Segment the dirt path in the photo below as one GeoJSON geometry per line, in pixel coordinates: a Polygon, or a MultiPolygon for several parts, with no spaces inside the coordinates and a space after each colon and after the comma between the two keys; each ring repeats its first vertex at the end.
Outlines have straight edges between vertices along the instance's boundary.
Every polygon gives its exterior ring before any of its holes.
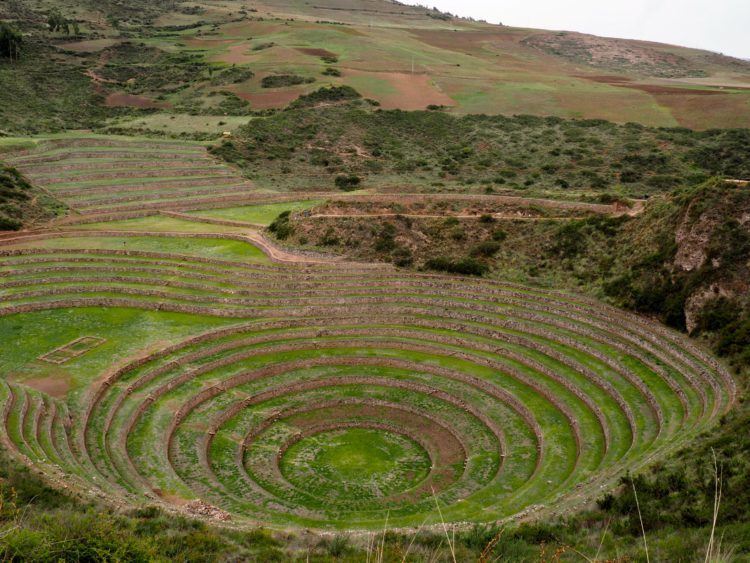
{"type": "Polygon", "coordinates": [[[202,233],[171,231],[160,232],[144,231],[92,230],[40,230],[36,231],[13,233],[0,239],[0,246],[5,246],[37,240],[43,240],[47,238],[57,238],[61,236],[70,238],[81,237],[158,237],[181,238],[212,238],[244,241],[256,246],[266,254],[272,261],[280,263],[318,264],[346,262],[344,257],[298,252],[283,248],[257,230],[250,230],[241,234],[214,233],[210,232],[202,233]]]}
{"type": "MultiPolygon", "coordinates": [[[[469,219],[478,220],[485,215],[467,214],[414,214],[392,213],[381,213],[365,214],[353,213],[349,214],[341,213],[332,213],[330,214],[315,214],[305,217],[310,219],[341,218],[375,218],[398,217],[405,217],[418,219],[431,218],[439,219],[444,218],[469,219]]],[[[488,214],[495,219],[506,220],[541,221],[550,220],[555,221],[572,220],[581,219],[585,217],[568,216],[564,217],[534,217],[496,213],[488,214]]]]}

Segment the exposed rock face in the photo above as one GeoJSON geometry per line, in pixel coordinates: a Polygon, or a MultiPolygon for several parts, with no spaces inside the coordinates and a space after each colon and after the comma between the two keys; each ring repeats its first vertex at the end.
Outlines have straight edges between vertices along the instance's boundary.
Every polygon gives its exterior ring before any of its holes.
{"type": "Polygon", "coordinates": [[[695,202],[693,202],[686,211],[679,225],[675,235],[675,239],[678,249],[673,263],[676,269],[690,272],[699,269],[705,262],[707,257],[706,250],[719,217],[714,216],[719,212],[715,209],[706,211],[696,219],[693,217],[695,202]]]}
{"type": "Polygon", "coordinates": [[[230,514],[220,509],[205,502],[200,499],[197,499],[190,502],[185,505],[186,510],[191,514],[221,521],[227,521],[231,520],[230,514]]]}
{"type": "MultiPolygon", "coordinates": [[[[675,233],[677,248],[673,263],[673,272],[693,273],[707,265],[714,272],[706,281],[692,289],[685,303],[686,328],[691,332],[696,328],[699,315],[706,304],[712,300],[721,297],[731,299],[744,296],[750,293],[750,281],[747,276],[750,271],[750,263],[740,257],[736,262],[733,254],[735,241],[720,238],[720,231],[725,225],[736,221],[740,231],[750,231],[750,209],[747,209],[748,197],[741,197],[735,192],[734,197],[729,197],[705,201],[697,200],[692,201],[683,214],[675,233]],[[732,257],[727,264],[722,263],[725,256],[732,257]],[[706,264],[711,254],[711,264],[706,264]]],[[[730,195],[732,190],[728,190],[726,195],[730,195]]]]}

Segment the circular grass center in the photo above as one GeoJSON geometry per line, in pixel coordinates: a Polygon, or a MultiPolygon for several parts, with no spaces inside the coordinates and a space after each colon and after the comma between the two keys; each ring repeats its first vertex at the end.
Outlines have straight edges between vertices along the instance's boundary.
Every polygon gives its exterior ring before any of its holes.
{"type": "Polygon", "coordinates": [[[353,494],[361,497],[380,498],[408,490],[426,478],[430,470],[431,462],[429,455],[418,443],[400,434],[378,429],[352,428],[324,432],[304,438],[292,446],[283,458],[281,465],[282,471],[290,482],[317,496],[338,498],[353,494]]]}

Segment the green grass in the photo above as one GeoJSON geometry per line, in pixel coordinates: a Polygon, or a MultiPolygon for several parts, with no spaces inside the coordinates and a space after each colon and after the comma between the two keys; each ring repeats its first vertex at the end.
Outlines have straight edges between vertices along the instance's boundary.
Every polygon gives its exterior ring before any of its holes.
{"type": "MultiPolygon", "coordinates": [[[[247,232],[246,228],[204,223],[164,216],[151,216],[142,218],[96,223],[87,223],[71,227],[75,230],[101,230],[163,232],[212,233],[238,233],[247,232]]],[[[200,214],[205,217],[206,212],[200,214]]]]}
{"type": "MultiPolygon", "coordinates": [[[[200,498],[231,513],[239,526],[260,520],[270,525],[338,529],[380,529],[386,516],[393,527],[438,523],[435,499],[449,522],[492,522],[538,504],[561,510],[582,501],[574,496],[584,487],[597,492],[611,487],[618,475],[683,444],[712,424],[711,405],[724,406],[726,390],[705,394],[709,409],[701,412],[702,401],[693,390],[685,391],[686,408],[648,363],[665,363],[675,372],[685,367],[666,351],[670,346],[658,338],[647,348],[641,345],[640,326],[607,315],[573,295],[487,282],[418,276],[403,271],[320,265],[306,268],[303,277],[285,265],[269,265],[256,247],[215,234],[207,238],[151,236],[136,232],[133,237],[96,235],[26,241],[22,246],[44,251],[1,259],[3,303],[48,307],[49,311],[1,317],[9,323],[0,334],[15,349],[7,367],[15,381],[48,386],[56,377],[66,384],[65,399],[74,415],[67,439],[85,448],[86,457],[65,453],[76,461],[70,472],[109,495],[123,491],[142,499],[145,484],[171,502],[200,498]],[[59,366],[43,365],[34,359],[83,335],[104,338],[106,342],[59,366]],[[156,353],[200,333],[241,323],[231,331],[212,334],[134,363],[93,396],[89,391],[96,378],[148,353],[156,353]],[[127,299],[152,312],[120,308],[65,308],[68,299],[127,299]],[[661,426],[636,381],[652,392],[665,421],[661,426]],[[233,260],[231,267],[199,259],[233,260]],[[164,312],[194,307],[191,315],[164,312]],[[182,256],[140,256],[140,251],[182,256]],[[124,248],[132,254],[106,254],[124,248]],[[34,332],[20,330],[35,321],[34,332]]],[[[43,456],[34,434],[37,414],[47,429],[36,396],[24,399],[34,412],[12,414],[9,429],[20,450],[43,456]]],[[[122,223],[131,228],[173,227],[172,218],[152,217],[122,223]]],[[[685,351],[696,377],[713,371],[693,352],[685,351]]],[[[258,206],[239,211],[271,218],[280,209],[258,206]]],[[[690,388],[687,377],[673,376],[678,387],[690,388]]]]}
{"type": "Polygon", "coordinates": [[[139,351],[163,345],[167,342],[177,342],[190,334],[230,323],[219,319],[174,313],[115,308],[81,308],[77,309],[58,309],[0,317],[0,337],[7,345],[0,361],[0,371],[11,379],[22,382],[30,379],[47,378],[59,378],[69,382],[76,393],[87,388],[93,380],[115,363],[126,359],[139,351]],[[82,336],[95,336],[106,339],[106,342],[86,353],[60,366],[55,366],[36,361],[39,356],[82,336]]]}
{"type": "Polygon", "coordinates": [[[45,239],[41,241],[31,241],[15,244],[9,247],[20,249],[26,248],[63,249],[92,249],[148,251],[194,256],[252,263],[268,263],[269,259],[260,249],[248,242],[223,239],[219,238],[206,238],[196,239],[172,237],[144,236],[121,237],[113,236],[107,236],[87,237],[77,237],[54,239],[45,239]]]}
{"type": "Polygon", "coordinates": [[[193,211],[188,213],[200,217],[207,217],[221,219],[240,221],[265,226],[270,225],[279,214],[285,211],[290,211],[295,212],[309,209],[323,202],[321,200],[306,200],[297,202],[288,202],[276,204],[242,206],[223,209],[193,211]]]}
{"type": "MultiPolygon", "coordinates": [[[[337,489],[347,489],[350,485],[365,488],[371,487],[381,494],[386,494],[393,490],[403,489],[416,483],[427,475],[429,460],[426,453],[414,442],[392,433],[361,429],[351,429],[331,432],[304,439],[287,452],[282,464],[282,472],[312,472],[325,478],[332,485],[334,495],[337,489]]],[[[298,484],[304,486],[304,480],[298,484]]]]}
{"type": "Polygon", "coordinates": [[[131,117],[112,121],[108,123],[109,127],[136,133],[140,131],[147,131],[156,134],[166,134],[171,135],[192,134],[197,132],[211,134],[219,138],[224,131],[231,131],[248,122],[252,118],[245,116],[222,116],[200,115],[159,113],[135,118],[131,117]]]}

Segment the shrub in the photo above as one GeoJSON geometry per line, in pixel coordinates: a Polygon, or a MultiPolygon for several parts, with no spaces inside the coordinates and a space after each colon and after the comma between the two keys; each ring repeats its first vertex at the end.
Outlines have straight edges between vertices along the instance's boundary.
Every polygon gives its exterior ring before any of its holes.
{"type": "Polygon", "coordinates": [[[254,72],[247,68],[232,65],[232,66],[222,69],[217,72],[214,72],[210,82],[213,85],[218,85],[237,84],[254,77],[254,72]]]}
{"type": "Polygon", "coordinates": [[[326,231],[320,241],[320,246],[334,246],[338,244],[340,240],[336,233],[335,229],[331,225],[326,231]]]}
{"type": "Polygon", "coordinates": [[[737,303],[725,297],[718,297],[711,300],[705,304],[700,313],[697,320],[696,332],[713,332],[722,329],[735,322],[740,317],[740,310],[737,303]]]}
{"type": "Polygon", "coordinates": [[[471,255],[477,257],[492,257],[500,251],[501,245],[498,241],[491,240],[482,242],[473,247],[471,251],[471,255]]]}
{"type": "Polygon", "coordinates": [[[18,59],[20,55],[20,50],[23,42],[23,38],[22,34],[9,24],[5,22],[0,22],[0,57],[12,59],[18,59]]]}
{"type": "Polygon", "coordinates": [[[340,70],[337,69],[332,67],[328,67],[321,73],[325,76],[339,77],[342,75],[340,70]]]}
{"type": "Polygon", "coordinates": [[[268,229],[280,240],[285,240],[294,233],[294,228],[290,223],[290,219],[291,211],[285,211],[280,214],[277,217],[271,224],[268,229]]]}
{"type": "Polygon", "coordinates": [[[315,82],[315,78],[309,77],[304,77],[296,75],[282,74],[284,75],[270,75],[263,78],[260,85],[264,88],[279,88],[311,83],[315,82]]]}
{"type": "Polygon", "coordinates": [[[425,265],[426,269],[443,272],[466,275],[481,276],[485,274],[488,270],[488,266],[472,258],[466,258],[456,261],[443,257],[438,257],[426,261],[425,265]]]}
{"type": "Polygon", "coordinates": [[[361,184],[362,180],[359,176],[355,175],[340,175],[336,177],[335,182],[336,187],[344,191],[352,191],[357,189],[361,184]]]}
{"type": "Polygon", "coordinates": [[[385,223],[376,239],[374,246],[375,250],[379,252],[389,252],[395,249],[396,245],[395,239],[396,229],[394,225],[390,223],[385,223]]]}
{"type": "Polygon", "coordinates": [[[302,95],[296,100],[289,105],[290,109],[295,108],[312,107],[322,103],[331,103],[355,100],[361,98],[360,93],[350,86],[333,86],[331,87],[323,87],[309,94],[302,95]]]}
{"type": "Polygon", "coordinates": [[[641,181],[644,175],[639,171],[633,170],[623,170],[620,175],[620,181],[623,183],[635,183],[641,181]]]}
{"type": "Polygon", "coordinates": [[[398,248],[392,252],[392,260],[394,264],[399,267],[407,267],[413,264],[413,256],[410,250],[405,248],[398,248]]]}
{"type": "Polygon", "coordinates": [[[656,175],[647,179],[646,183],[648,186],[663,190],[674,188],[680,184],[680,179],[674,176],[666,175],[656,175]]]}
{"type": "Polygon", "coordinates": [[[738,318],[734,321],[724,327],[719,334],[719,340],[717,346],[717,350],[720,355],[733,357],[737,364],[745,367],[750,366],[750,313],[745,312],[743,316],[738,318]]]}
{"type": "Polygon", "coordinates": [[[502,242],[506,240],[508,236],[507,232],[501,229],[496,229],[492,234],[492,238],[493,240],[498,242],[502,242]]]}
{"type": "Polygon", "coordinates": [[[456,225],[450,232],[450,236],[453,240],[458,242],[466,240],[466,232],[460,225],[456,225]]]}
{"type": "Polygon", "coordinates": [[[351,550],[350,541],[349,537],[346,535],[337,535],[327,543],[326,548],[329,555],[335,558],[340,558],[351,550]]]}

